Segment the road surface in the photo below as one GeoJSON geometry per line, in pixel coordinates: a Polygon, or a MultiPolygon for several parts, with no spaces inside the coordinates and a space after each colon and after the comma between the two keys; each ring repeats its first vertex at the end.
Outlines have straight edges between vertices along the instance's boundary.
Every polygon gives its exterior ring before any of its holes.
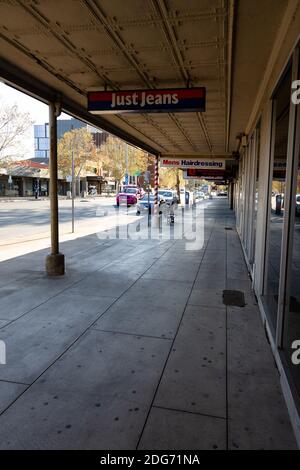
{"type": "MultiPolygon", "coordinates": [[[[32,201],[26,200],[12,201],[0,201],[0,246],[35,239],[49,237],[50,233],[50,200],[37,200],[32,201]]],[[[91,232],[95,232],[95,226],[101,219],[101,215],[105,214],[107,219],[114,217],[116,211],[115,206],[115,198],[111,197],[102,197],[104,198],[86,199],[79,199],[75,200],[75,232],[91,229],[91,232]]],[[[66,234],[71,233],[72,227],[72,217],[71,200],[59,200],[59,214],[60,234],[66,234]]],[[[120,213],[131,217],[135,216],[136,210],[134,206],[130,208],[126,208],[120,213]]]]}

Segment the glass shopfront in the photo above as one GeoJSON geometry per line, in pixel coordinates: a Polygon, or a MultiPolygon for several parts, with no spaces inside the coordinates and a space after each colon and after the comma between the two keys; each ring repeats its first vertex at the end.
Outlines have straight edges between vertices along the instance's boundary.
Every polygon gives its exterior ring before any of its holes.
{"type": "Polygon", "coordinates": [[[252,267],[255,259],[255,247],[257,223],[258,200],[259,192],[259,175],[260,153],[260,121],[256,127],[255,134],[255,150],[254,173],[254,179],[253,212],[253,231],[252,246],[252,250],[251,254],[250,261],[252,267]]]}
{"type": "MultiPolygon", "coordinates": [[[[261,119],[249,135],[247,146],[240,149],[239,173],[236,183],[236,202],[237,228],[248,264],[257,296],[276,361],[284,371],[282,378],[283,388],[288,387],[294,399],[294,404],[288,403],[295,417],[300,410],[300,105],[292,102],[291,97],[293,92],[292,83],[296,80],[300,80],[300,45],[294,51],[267,105],[262,110],[261,119]]],[[[298,427],[299,418],[295,418],[298,427]]]]}
{"type": "MultiPolygon", "coordinates": [[[[300,398],[300,104],[296,105],[290,104],[295,107],[295,120],[293,140],[293,157],[291,161],[291,177],[292,181],[290,187],[290,209],[288,229],[289,234],[287,246],[287,275],[285,283],[285,293],[283,318],[284,322],[283,327],[283,348],[284,354],[292,380],[294,386],[300,398]]],[[[298,58],[297,77],[293,77],[299,79],[300,73],[299,56],[298,58]]]]}
{"type": "Polygon", "coordinates": [[[275,333],[277,321],[278,300],[280,275],[280,265],[282,245],[283,223],[284,219],[287,155],[289,121],[292,69],[290,65],[275,93],[273,99],[272,145],[271,166],[270,171],[271,175],[269,199],[269,210],[268,231],[266,253],[266,268],[264,290],[264,300],[268,317],[275,333]]]}
{"type": "Polygon", "coordinates": [[[298,160],[294,198],[295,199],[291,227],[291,251],[287,283],[286,294],[286,301],[283,342],[285,355],[292,375],[299,394],[300,396],[300,154],[298,160]]]}

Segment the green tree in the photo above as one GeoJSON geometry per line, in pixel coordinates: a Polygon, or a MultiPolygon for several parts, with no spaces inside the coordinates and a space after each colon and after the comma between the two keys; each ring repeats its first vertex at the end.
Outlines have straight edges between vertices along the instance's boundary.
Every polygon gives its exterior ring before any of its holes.
{"type": "Polygon", "coordinates": [[[137,171],[144,172],[147,168],[147,155],[141,150],[127,144],[120,139],[110,134],[105,143],[101,148],[101,153],[103,156],[103,169],[107,172],[109,177],[114,178],[118,188],[123,181],[127,168],[128,174],[134,175],[137,171]]]}
{"type": "Polygon", "coordinates": [[[181,170],[172,168],[160,168],[159,179],[159,185],[163,188],[176,189],[179,195],[180,186],[184,186],[183,172],[181,170]]]}
{"type": "Polygon", "coordinates": [[[74,176],[77,183],[77,194],[79,194],[80,182],[80,177],[83,171],[87,169],[96,157],[96,151],[94,141],[91,133],[84,128],[67,131],[58,142],[58,169],[64,177],[72,174],[72,154],[74,161],[74,176]]]}

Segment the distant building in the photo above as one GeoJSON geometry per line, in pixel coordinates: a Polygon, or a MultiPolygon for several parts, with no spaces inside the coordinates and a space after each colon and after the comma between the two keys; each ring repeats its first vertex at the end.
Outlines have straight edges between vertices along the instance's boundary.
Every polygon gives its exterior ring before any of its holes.
{"type": "MultiPolygon", "coordinates": [[[[92,133],[94,140],[95,144],[98,148],[106,141],[108,134],[107,132],[97,129],[75,118],[69,119],[57,119],[57,136],[58,140],[67,132],[72,129],[76,129],[85,128],[92,133]]],[[[49,159],[50,153],[50,144],[49,127],[49,123],[43,123],[45,124],[34,125],[34,154],[35,158],[40,160],[43,159],[49,159]]]]}

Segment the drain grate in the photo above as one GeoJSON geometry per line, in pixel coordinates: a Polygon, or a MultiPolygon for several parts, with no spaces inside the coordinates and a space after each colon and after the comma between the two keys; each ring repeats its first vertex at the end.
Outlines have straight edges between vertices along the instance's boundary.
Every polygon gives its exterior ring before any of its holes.
{"type": "Polygon", "coordinates": [[[245,299],[244,294],[242,291],[234,290],[223,290],[223,304],[227,306],[233,306],[244,307],[245,305],[245,299]]]}
{"type": "Polygon", "coordinates": [[[229,230],[231,231],[234,229],[231,227],[225,227],[225,230],[229,230]]]}

